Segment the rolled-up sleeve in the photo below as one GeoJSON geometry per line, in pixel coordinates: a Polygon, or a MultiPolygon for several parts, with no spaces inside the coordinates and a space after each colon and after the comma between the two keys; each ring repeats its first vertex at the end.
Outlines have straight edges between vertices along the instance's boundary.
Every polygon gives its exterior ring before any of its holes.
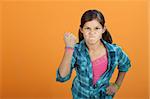
{"type": "Polygon", "coordinates": [[[63,82],[64,82],[70,79],[72,72],[72,71],[74,67],[74,65],[76,61],[76,51],[74,50],[71,61],[71,64],[69,65],[70,67],[70,71],[65,77],[61,77],[60,73],[59,72],[59,68],[57,69],[56,74],[56,81],[63,82]]]}
{"type": "Polygon", "coordinates": [[[122,72],[127,72],[131,66],[131,62],[128,56],[120,46],[118,48],[118,52],[117,50],[118,54],[118,70],[122,72]]]}

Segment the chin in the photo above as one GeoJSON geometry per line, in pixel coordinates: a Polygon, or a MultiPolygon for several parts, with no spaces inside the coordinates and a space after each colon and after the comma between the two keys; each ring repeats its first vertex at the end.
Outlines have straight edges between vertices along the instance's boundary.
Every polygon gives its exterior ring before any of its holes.
{"type": "Polygon", "coordinates": [[[96,44],[97,41],[95,40],[90,40],[87,42],[91,45],[96,44]]]}

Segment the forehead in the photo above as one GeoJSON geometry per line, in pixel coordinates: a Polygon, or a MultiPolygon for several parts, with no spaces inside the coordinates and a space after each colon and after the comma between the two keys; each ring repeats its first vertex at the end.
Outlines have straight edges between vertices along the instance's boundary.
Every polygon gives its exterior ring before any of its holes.
{"type": "Polygon", "coordinates": [[[95,19],[90,21],[89,21],[84,24],[84,26],[89,27],[98,27],[96,26],[102,27],[102,25],[95,19]]]}

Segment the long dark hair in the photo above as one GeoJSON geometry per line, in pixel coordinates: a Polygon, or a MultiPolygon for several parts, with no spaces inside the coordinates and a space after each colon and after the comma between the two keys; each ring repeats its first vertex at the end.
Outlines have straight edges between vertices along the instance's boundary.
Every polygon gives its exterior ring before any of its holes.
{"type": "MultiPolygon", "coordinates": [[[[103,28],[105,24],[105,20],[103,15],[100,11],[96,10],[88,10],[82,15],[81,19],[81,23],[80,26],[82,29],[85,23],[94,19],[97,19],[98,21],[102,26],[103,28]]],[[[112,41],[113,43],[112,38],[110,34],[107,29],[106,29],[104,33],[102,34],[102,38],[109,43],[112,43],[112,41]]],[[[83,40],[84,39],[83,35],[80,30],[79,28],[78,36],[79,38],[79,42],[83,40]]]]}

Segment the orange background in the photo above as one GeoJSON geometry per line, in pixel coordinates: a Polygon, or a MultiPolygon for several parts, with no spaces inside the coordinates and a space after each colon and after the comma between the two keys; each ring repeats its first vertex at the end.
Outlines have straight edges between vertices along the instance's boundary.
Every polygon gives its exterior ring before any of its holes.
{"type": "MultiPolygon", "coordinates": [[[[62,83],[56,82],[56,70],[60,63],[63,56],[64,51],[64,47],[63,34],[66,32],[73,32],[77,37],[80,21],[81,16],[87,9],[96,9],[100,10],[104,14],[106,21],[106,25],[108,29],[111,33],[114,42],[121,46],[129,56],[131,60],[132,67],[127,74],[119,91],[116,95],[114,99],[148,99],[148,80],[148,40],[148,20],[148,4],[148,0],[129,0],[131,1],[123,0],[124,1],[117,0],[113,1],[109,0],[101,0],[63,1],[58,0],[56,1],[35,1],[24,1],[8,0],[0,3],[0,93],[1,99],[71,99],[71,87],[72,81],[75,75],[74,71],[71,78],[68,82],[62,83]]],[[[117,68],[111,80],[111,81],[115,81],[117,74],[117,68]]]]}

